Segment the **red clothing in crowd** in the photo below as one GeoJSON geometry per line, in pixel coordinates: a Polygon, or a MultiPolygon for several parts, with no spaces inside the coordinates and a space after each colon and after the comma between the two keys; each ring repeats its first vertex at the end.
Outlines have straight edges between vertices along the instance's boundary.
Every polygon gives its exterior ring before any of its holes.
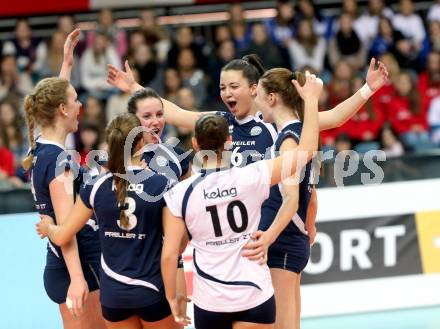
{"type": "Polygon", "coordinates": [[[388,105],[388,118],[391,123],[391,125],[399,135],[411,131],[412,126],[417,125],[421,126],[423,130],[428,130],[427,115],[422,106],[418,114],[413,114],[410,103],[407,97],[403,97],[396,94],[393,98],[388,105]]]}
{"type": "Polygon", "coordinates": [[[420,94],[422,112],[427,113],[430,104],[433,98],[440,96],[440,81],[430,81],[429,78],[428,72],[424,71],[419,75],[417,87],[420,94]]]}
{"type": "Polygon", "coordinates": [[[4,171],[8,176],[13,176],[15,175],[14,162],[14,156],[13,154],[8,148],[4,147],[0,147],[0,170],[4,171]]]}
{"type": "Polygon", "coordinates": [[[371,100],[372,104],[366,104],[349,120],[342,126],[341,125],[340,130],[348,134],[350,138],[356,141],[369,141],[378,139],[380,131],[385,120],[385,116],[384,115],[381,107],[373,100],[371,100]],[[371,112],[368,111],[367,106],[371,106],[371,112]]]}

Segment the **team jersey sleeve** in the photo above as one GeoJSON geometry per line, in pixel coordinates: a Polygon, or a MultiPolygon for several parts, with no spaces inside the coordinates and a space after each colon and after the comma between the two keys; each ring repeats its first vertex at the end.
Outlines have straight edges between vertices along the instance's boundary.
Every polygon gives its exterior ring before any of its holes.
{"type": "Polygon", "coordinates": [[[84,183],[82,183],[80,188],[79,193],[81,199],[85,206],[90,209],[93,209],[93,206],[92,206],[90,197],[92,192],[93,186],[92,184],[84,183]]]}
{"type": "Polygon", "coordinates": [[[183,196],[181,192],[180,183],[177,184],[177,185],[170,189],[164,194],[164,198],[166,205],[172,214],[177,217],[182,217],[182,206],[183,196]]]}
{"type": "Polygon", "coordinates": [[[190,153],[188,153],[186,154],[181,148],[177,147],[175,147],[174,150],[176,153],[180,163],[181,168],[181,172],[182,172],[181,176],[185,176],[188,172],[189,168],[190,157],[190,153]]]}
{"type": "Polygon", "coordinates": [[[297,131],[292,130],[288,129],[290,130],[285,131],[282,141],[283,141],[288,138],[292,138],[298,145],[300,140],[300,136],[297,131]]]}
{"type": "Polygon", "coordinates": [[[265,161],[258,161],[254,163],[239,169],[242,171],[241,175],[245,181],[250,182],[250,189],[254,191],[258,191],[258,193],[262,198],[263,200],[268,199],[270,190],[271,176],[269,168],[265,161]]]}

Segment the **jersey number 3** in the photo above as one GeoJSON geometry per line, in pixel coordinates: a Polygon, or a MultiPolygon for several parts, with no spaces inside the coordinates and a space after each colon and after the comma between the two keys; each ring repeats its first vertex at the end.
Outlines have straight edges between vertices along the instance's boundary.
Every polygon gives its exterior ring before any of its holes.
{"type": "MultiPolygon", "coordinates": [[[[248,225],[248,214],[245,205],[240,201],[236,200],[228,204],[227,209],[227,219],[230,227],[234,232],[239,233],[245,231],[248,225]],[[241,215],[241,224],[242,225],[238,226],[234,213],[234,208],[237,207],[241,215]]],[[[210,212],[213,224],[214,232],[216,237],[220,237],[223,235],[220,223],[220,220],[217,208],[217,206],[213,205],[215,206],[210,206],[206,207],[206,211],[210,212]]]]}

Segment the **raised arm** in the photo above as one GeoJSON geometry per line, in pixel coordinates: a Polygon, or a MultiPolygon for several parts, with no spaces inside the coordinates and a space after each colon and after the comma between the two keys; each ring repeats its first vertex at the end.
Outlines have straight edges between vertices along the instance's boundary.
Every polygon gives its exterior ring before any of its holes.
{"type": "Polygon", "coordinates": [[[78,27],[68,35],[64,44],[63,56],[63,60],[61,69],[59,74],[59,78],[64,79],[70,81],[71,73],[73,67],[74,59],[74,50],[79,40],[80,33],[80,29],[78,27]]]}
{"type": "MultiPolygon", "coordinates": [[[[178,127],[186,129],[193,130],[196,122],[200,116],[207,112],[196,112],[184,110],[175,104],[163,98],[162,99],[164,107],[164,113],[166,122],[178,127]]],[[[132,94],[138,90],[143,89],[143,87],[135,81],[134,76],[127,61],[124,64],[125,68],[125,72],[110,64],[108,66],[108,73],[107,82],[111,85],[126,93],[132,94]]]]}
{"type": "Polygon", "coordinates": [[[388,79],[388,72],[384,64],[378,61],[378,67],[376,70],[376,60],[372,57],[368,70],[366,80],[366,84],[353,95],[332,109],[327,111],[319,112],[319,129],[324,130],[339,127],[351,118],[368,100],[371,96],[385,84],[388,79]]]}

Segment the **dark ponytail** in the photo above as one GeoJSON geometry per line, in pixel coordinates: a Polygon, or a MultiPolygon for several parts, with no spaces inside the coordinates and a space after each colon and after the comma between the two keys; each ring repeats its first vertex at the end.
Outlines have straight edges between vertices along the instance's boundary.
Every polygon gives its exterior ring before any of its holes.
{"type": "Polygon", "coordinates": [[[224,149],[224,145],[229,135],[229,125],[227,121],[224,117],[218,115],[212,114],[207,114],[200,117],[197,121],[195,127],[195,137],[199,146],[201,150],[209,150],[216,151],[217,154],[221,154],[224,149]]]}
{"type": "Polygon", "coordinates": [[[230,70],[241,71],[243,75],[248,81],[250,85],[257,84],[260,77],[264,74],[265,70],[262,61],[258,55],[254,54],[245,55],[242,59],[235,59],[231,61],[222,68],[222,71],[228,71],[230,70]]]}

